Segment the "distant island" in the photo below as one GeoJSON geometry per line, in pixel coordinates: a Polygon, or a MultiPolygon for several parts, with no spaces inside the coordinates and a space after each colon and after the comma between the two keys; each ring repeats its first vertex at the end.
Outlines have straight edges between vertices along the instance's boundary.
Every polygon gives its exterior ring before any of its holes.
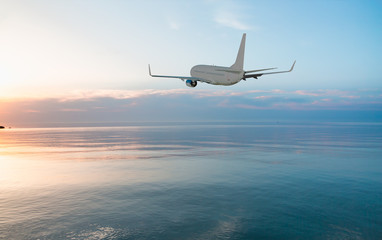
{"type": "Polygon", "coordinates": [[[4,129],[5,127],[4,126],[0,126],[0,129],[4,129]]]}

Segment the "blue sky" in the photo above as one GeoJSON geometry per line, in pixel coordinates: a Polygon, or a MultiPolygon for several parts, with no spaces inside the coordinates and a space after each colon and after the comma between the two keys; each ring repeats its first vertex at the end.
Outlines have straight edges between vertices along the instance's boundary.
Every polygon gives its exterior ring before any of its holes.
{"type": "MultiPolygon", "coordinates": [[[[321,108],[347,109],[339,100],[352,99],[350,104],[370,106],[371,111],[380,111],[381,94],[382,28],[382,1],[172,1],[4,1],[0,3],[0,77],[2,85],[0,92],[1,106],[26,102],[37,104],[49,99],[78,99],[79,95],[98,100],[106,98],[121,99],[115,96],[117,92],[124,96],[134,92],[142,98],[135,101],[143,110],[149,106],[142,104],[144,98],[160,98],[165,105],[169,91],[180,104],[188,97],[188,103],[201,104],[198,97],[206,91],[221,97],[214,106],[206,104],[213,111],[219,105],[219,101],[231,102],[236,101],[233,95],[242,97],[236,105],[246,111],[261,110],[266,105],[276,111],[275,101],[277,91],[289,93],[284,102],[292,101],[284,107],[292,109],[294,102],[289,99],[303,99],[306,109],[317,110],[317,101],[323,101],[321,108]],[[149,78],[146,64],[151,63],[153,73],[160,74],[189,75],[190,68],[197,64],[231,65],[235,59],[241,36],[243,32],[247,33],[246,53],[244,66],[246,70],[269,67],[289,68],[293,61],[297,60],[295,70],[289,74],[264,76],[256,80],[252,79],[230,87],[214,86],[200,83],[196,89],[187,88],[181,80],[149,78]],[[241,102],[263,97],[265,92],[270,94],[262,103],[250,101],[250,108],[241,102]],[[302,92],[331,92],[330,98],[319,94],[313,100],[311,95],[303,95],[302,92]],[[151,94],[141,95],[142,91],[163,91],[167,94],[151,94]],[[341,97],[346,95],[354,98],[341,97]]],[[[15,121],[10,112],[0,109],[0,113],[10,122],[15,121]]],[[[41,106],[32,105],[28,111],[45,112],[41,106]]],[[[82,105],[72,106],[71,109],[80,109],[82,105]]],[[[187,103],[177,108],[189,107],[187,103]]],[[[204,100],[215,102],[208,98],[204,100]]]]}

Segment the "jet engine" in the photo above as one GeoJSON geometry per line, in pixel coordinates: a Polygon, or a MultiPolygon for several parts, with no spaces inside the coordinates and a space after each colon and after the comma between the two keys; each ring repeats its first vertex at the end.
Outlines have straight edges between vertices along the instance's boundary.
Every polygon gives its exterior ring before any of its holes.
{"type": "Polygon", "coordinates": [[[188,87],[192,87],[193,88],[197,86],[197,81],[191,80],[186,80],[186,84],[188,87]]]}

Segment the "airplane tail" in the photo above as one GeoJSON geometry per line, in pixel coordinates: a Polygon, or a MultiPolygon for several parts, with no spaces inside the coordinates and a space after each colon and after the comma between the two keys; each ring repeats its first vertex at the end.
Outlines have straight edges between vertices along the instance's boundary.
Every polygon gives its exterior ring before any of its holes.
{"type": "Polygon", "coordinates": [[[244,33],[242,37],[241,43],[240,46],[235,63],[231,66],[232,69],[241,70],[243,70],[244,59],[245,43],[246,37],[246,33],[244,33]]]}

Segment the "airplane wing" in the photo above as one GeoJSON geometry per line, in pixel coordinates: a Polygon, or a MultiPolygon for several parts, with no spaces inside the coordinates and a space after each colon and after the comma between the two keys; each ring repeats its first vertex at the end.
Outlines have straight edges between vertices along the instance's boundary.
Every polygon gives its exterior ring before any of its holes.
{"type": "Polygon", "coordinates": [[[271,70],[276,69],[278,68],[268,68],[264,69],[260,69],[256,70],[245,71],[245,73],[259,72],[262,71],[271,70]]]}
{"type": "Polygon", "coordinates": [[[183,80],[181,81],[187,80],[202,81],[204,80],[197,78],[189,76],[175,76],[159,75],[153,75],[151,74],[151,70],[150,65],[148,65],[149,67],[149,74],[151,77],[155,77],[170,78],[177,78],[183,80]]]}
{"type": "Polygon", "coordinates": [[[244,81],[247,78],[253,78],[257,79],[259,77],[263,75],[272,74],[282,73],[291,72],[293,69],[296,62],[295,60],[291,68],[289,68],[291,69],[286,71],[270,72],[262,73],[250,74],[246,74],[249,73],[262,71],[274,69],[276,68],[262,69],[258,70],[246,71],[243,77],[244,81]]]}

